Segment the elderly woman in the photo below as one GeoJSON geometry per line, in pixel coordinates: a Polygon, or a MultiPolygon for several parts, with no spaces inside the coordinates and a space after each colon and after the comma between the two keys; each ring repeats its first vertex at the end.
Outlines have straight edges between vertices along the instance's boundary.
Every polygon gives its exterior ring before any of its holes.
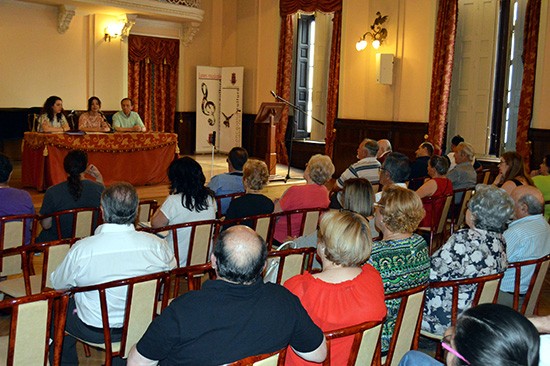
{"type": "MultiPolygon", "coordinates": [[[[446,243],[431,256],[430,282],[479,277],[504,272],[508,266],[505,241],[502,233],[513,213],[514,203],[508,194],[503,190],[493,186],[477,185],[475,194],[469,201],[465,219],[469,228],[461,230],[452,235],[446,243]]],[[[434,334],[443,335],[445,329],[450,326],[450,316],[452,297],[452,288],[429,288],[426,293],[424,313],[422,328],[434,334]]],[[[461,289],[458,305],[459,311],[469,307],[475,292],[475,286],[461,289]]]]}
{"type": "MultiPolygon", "coordinates": [[[[298,297],[312,319],[324,332],[369,321],[382,320],[386,313],[383,284],[379,273],[369,264],[362,265],[369,257],[372,246],[368,221],[359,214],[347,211],[329,211],[322,216],[318,233],[318,241],[317,252],[322,262],[322,272],[314,274],[307,273],[290,278],[284,285],[298,297]]],[[[331,343],[331,365],[346,365],[351,348],[352,340],[348,338],[336,340],[331,343]]],[[[290,348],[287,354],[286,365],[306,365],[311,364],[298,357],[290,348]]]]}
{"type": "Polygon", "coordinates": [[[101,106],[101,102],[99,98],[95,96],[88,99],[88,106],[87,111],[80,115],[78,122],[79,130],[83,131],[92,132],[109,132],[110,128],[103,113],[100,110],[101,106]]]}
{"type": "Polygon", "coordinates": [[[499,169],[499,173],[492,184],[505,190],[510,195],[514,188],[520,185],[534,185],[533,181],[527,172],[524,166],[523,159],[517,152],[510,151],[503,154],[500,158],[499,169]]]}
{"type": "MultiPolygon", "coordinates": [[[[386,294],[397,292],[418,286],[428,282],[429,270],[429,257],[427,243],[420,235],[413,233],[424,216],[424,211],[421,200],[415,192],[392,184],[384,189],[380,202],[375,205],[375,224],[381,231],[383,236],[382,240],[374,243],[370,262],[381,274],[386,294]]],[[[395,324],[396,318],[400,304],[400,300],[388,300],[386,304],[388,312],[382,335],[382,351],[387,353],[395,324]]]]}
{"type": "MultiPolygon", "coordinates": [[[[326,155],[316,154],[310,158],[304,173],[305,185],[293,186],[286,190],[281,198],[275,201],[275,212],[312,208],[327,208],[329,204],[329,193],[324,184],[331,178],[335,168],[330,158],[326,155]]],[[[287,220],[282,219],[277,222],[275,229],[274,238],[277,242],[282,243],[289,239],[287,229],[287,220]]],[[[291,237],[297,237],[299,234],[299,225],[300,219],[299,215],[294,215],[291,220],[292,231],[291,232],[291,237]]]]}
{"type": "MultiPolygon", "coordinates": [[[[271,199],[260,193],[268,182],[269,172],[265,162],[255,159],[248,159],[243,168],[243,184],[246,194],[231,201],[225,216],[225,220],[228,220],[258,215],[272,213],[274,209],[274,205],[271,199]]],[[[251,226],[251,223],[243,222],[244,225],[251,226]]],[[[228,228],[224,226],[224,229],[228,228]]]]}
{"type": "Polygon", "coordinates": [[[426,198],[431,197],[434,199],[453,194],[453,186],[451,181],[445,177],[449,167],[449,162],[445,157],[434,155],[428,160],[428,173],[431,178],[422,185],[416,192],[423,201],[423,203],[426,214],[420,225],[422,227],[432,227],[432,220],[438,220],[442,213],[444,205],[444,200],[436,200],[433,205],[426,198]]]}
{"type": "MultiPolygon", "coordinates": [[[[155,228],[182,223],[215,219],[217,208],[213,193],[205,184],[206,180],[200,164],[190,157],[182,157],[172,162],[168,169],[168,177],[170,181],[170,193],[158,211],[156,211],[151,220],[151,226],[155,228]]],[[[191,228],[178,229],[177,239],[178,241],[179,261],[179,266],[185,266],[187,262],[187,256],[189,249],[189,241],[191,232],[191,228]]],[[[170,245],[173,247],[173,239],[170,233],[167,238],[170,245]]]]}
{"type": "Polygon", "coordinates": [[[38,120],[38,132],[62,132],[70,130],[70,127],[63,113],[63,102],[61,98],[57,96],[48,97],[43,106],[41,114],[38,120]]]}

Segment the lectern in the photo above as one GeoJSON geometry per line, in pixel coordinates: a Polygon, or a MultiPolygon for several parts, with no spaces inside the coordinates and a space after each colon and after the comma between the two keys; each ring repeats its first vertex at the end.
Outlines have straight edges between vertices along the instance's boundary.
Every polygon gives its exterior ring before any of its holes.
{"type": "Polygon", "coordinates": [[[283,110],[287,106],[283,103],[277,102],[265,102],[262,103],[258,112],[254,123],[263,124],[269,124],[267,136],[267,146],[265,158],[265,162],[268,167],[270,175],[275,175],[276,171],[277,154],[276,153],[276,126],[281,120],[283,110]]]}

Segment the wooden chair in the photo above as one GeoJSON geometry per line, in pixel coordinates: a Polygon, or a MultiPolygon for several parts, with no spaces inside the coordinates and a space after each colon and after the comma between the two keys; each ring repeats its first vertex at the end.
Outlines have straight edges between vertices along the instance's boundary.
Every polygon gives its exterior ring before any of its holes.
{"type": "MultiPolygon", "coordinates": [[[[168,299],[165,306],[169,305],[171,301],[185,292],[188,291],[200,290],[203,282],[203,278],[207,275],[209,279],[213,280],[216,279],[216,275],[215,271],[212,267],[210,261],[209,263],[191,266],[181,267],[175,268],[170,271],[170,280],[169,287],[165,288],[168,295],[168,299]],[[185,283],[186,288],[182,287],[185,283]]],[[[159,314],[163,310],[162,303],[159,303],[157,310],[159,314]]]]}
{"type": "Polygon", "coordinates": [[[541,289],[547,273],[550,262],[550,254],[538,259],[509,263],[508,269],[513,269],[515,276],[514,291],[513,308],[517,311],[526,316],[530,316],[534,314],[537,306],[541,289]],[[532,269],[533,271],[527,291],[525,292],[523,302],[520,309],[519,304],[519,299],[521,295],[520,289],[521,281],[521,272],[532,269]]]}
{"type": "Polygon", "coordinates": [[[138,229],[165,237],[170,234],[172,239],[174,252],[178,267],[182,263],[181,258],[186,258],[185,266],[190,266],[204,264],[210,261],[210,256],[212,249],[213,241],[219,227],[220,220],[206,220],[170,225],[158,228],[144,228],[138,229]],[[182,235],[184,231],[189,231],[189,243],[179,243],[178,231],[182,235]],[[180,249],[186,246],[188,247],[187,253],[180,253],[180,249]]]}
{"type": "Polygon", "coordinates": [[[16,365],[48,365],[48,361],[50,337],[54,339],[54,366],[59,365],[66,317],[66,311],[69,295],[52,291],[39,294],[1,301],[0,309],[11,309],[11,318],[9,322],[8,335],[0,338],[0,364],[9,366],[16,365]],[[55,326],[54,334],[51,334],[52,314],[55,305],[56,311],[55,326]]]}
{"type": "Polygon", "coordinates": [[[138,209],[138,213],[136,218],[136,222],[150,222],[150,220],[152,216],[157,209],[158,208],[158,204],[157,200],[151,199],[149,200],[140,200],[139,202],[138,209]]]}
{"type": "Polygon", "coordinates": [[[407,187],[407,188],[412,187],[409,189],[416,190],[423,185],[426,181],[430,179],[430,177],[428,176],[423,176],[421,177],[417,177],[409,180],[405,182],[407,187]]]}
{"type": "Polygon", "coordinates": [[[238,361],[228,364],[228,366],[283,366],[285,361],[287,349],[286,346],[284,349],[270,353],[258,355],[247,357],[238,361]]]}
{"type": "MultiPolygon", "coordinates": [[[[469,307],[474,307],[479,304],[488,303],[496,303],[501,280],[505,272],[473,278],[435,282],[430,283],[428,287],[435,288],[443,288],[448,287],[452,289],[451,325],[455,326],[458,316],[458,300],[461,286],[470,285],[476,285],[475,293],[472,301],[469,307]]],[[[441,341],[443,337],[440,335],[435,334],[422,330],[420,335],[434,340],[441,341]]],[[[442,360],[443,353],[440,343],[437,344],[436,357],[438,360],[442,360]]]]}
{"type": "Polygon", "coordinates": [[[425,292],[428,284],[420,286],[386,295],[385,300],[401,299],[401,301],[387,355],[381,359],[381,364],[387,366],[394,366],[398,365],[405,353],[412,349],[416,349],[421,328],[422,314],[424,306],[424,302],[425,292]]]}
{"type": "Polygon", "coordinates": [[[22,265],[20,256],[10,255],[8,250],[15,248],[25,246],[27,239],[32,244],[36,235],[37,215],[28,214],[26,215],[16,215],[0,217],[0,276],[4,277],[7,276],[22,273],[22,265]],[[28,234],[31,236],[27,238],[28,234]]]}
{"type": "Polygon", "coordinates": [[[59,240],[64,239],[62,233],[62,220],[70,219],[71,231],[69,238],[84,238],[93,235],[96,228],[102,221],[102,217],[100,208],[94,207],[90,207],[88,208],[81,208],[64,210],[41,216],[38,218],[41,220],[51,217],[53,221],[51,226],[55,225],[58,237],[59,240]]]}
{"type": "Polygon", "coordinates": [[[0,283],[0,292],[12,297],[21,297],[39,293],[52,288],[51,284],[50,275],[61,263],[67,254],[71,246],[75,243],[77,239],[64,239],[57,241],[21,246],[2,251],[2,257],[12,256],[21,258],[19,260],[22,265],[22,276],[5,280],[0,283]],[[32,265],[32,260],[35,253],[43,253],[43,263],[41,273],[35,274],[32,265]]]}
{"type": "Polygon", "coordinates": [[[310,247],[302,248],[288,249],[276,251],[270,251],[268,254],[266,269],[266,275],[269,274],[269,278],[274,280],[273,282],[282,285],[290,278],[296,275],[301,274],[305,271],[311,271],[314,257],[316,253],[316,248],[310,247]]]}
{"type": "Polygon", "coordinates": [[[489,184],[489,182],[491,175],[491,169],[485,168],[487,169],[482,169],[481,171],[477,172],[477,183],[485,184],[489,184]]]}
{"type": "Polygon", "coordinates": [[[324,332],[327,343],[327,356],[322,365],[326,366],[331,365],[330,361],[331,355],[331,344],[333,340],[349,336],[353,337],[353,341],[350,354],[348,358],[347,365],[376,365],[380,357],[380,341],[382,326],[384,320],[379,321],[371,321],[327,332],[324,332]]]}
{"type": "Polygon", "coordinates": [[[264,214],[262,215],[258,215],[228,220],[224,220],[221,224],[225,227],[227,226],[240,225],[246,225],[250,227],[256,231],[266,242],[268,246],[268,250],[270,250],[272,246],[273,233],[276,220],[273,220],[273,214],[264,214]]]}
{"type": "Polygon", "coordinates": [[[233,193],[220,195],[215,196],[215,198],[217,206],[217,217],[219,220],[222,216],[223,218],[222,206],[222,202],[230,202],[234,199],[241,196],[245,195],[245,192],[235,192],[237,193],[233,193]]]}
{"type": "MultiPolygon", "coordinates": [[[[156,314],[157,300],[161,295],[162,288],[167,288],[169,280],[170,273],[166,271],[126,279],[118,280],[96,285],[81,287],[77,287],[70,290],[71,294],[94,291],[98,291],[99,297],[105,343],[91,343],[76,337],[75,338],[87,345],[105,350],[105,366],[111,366],[112,362],[112,357],[118,356],[126,359],[131,348],[143,335],[156,314]],[[124,313],[124,317],[121,340],[117,342],[112,342],[109,326],[108,301],[108,291],[123,286],[127,287],[124,313]]],[[[162,295],[162,308],[166,307],[169,292],[165,291],[162,295]]]]}
{"type": "Polygon", "coordinates": [[[416,230],[420,233],[430,233],[429,246],[429,251],[430,255],[434,253],[445,240],[445,231],[448,213],[453,201],[453,195],[444,195],[446,196],[432,197],[428,197],[424,199],[424,205],[430,205],[432,214],[431,217],[431,227],[420,227],[416,230]]]}
{"type": "Polygon", "coordinates": [[[465,220],[465,215],[468,205],[469,201],[475,192],[475,188],[467,188],[463,189],[453,190],[453,208],[452,208],[450,221],[451,225],[451,234],[463,228],[465,220]]]}
{"type": "Polygon", "coordinates": [[[307,209],[301,209],[285,211],[272,214],[272,219],[277,221],[286,220],[287,228],[287,235],[289,236],[298,237],[311,234],[317,230],[319,220],[322,213],[328,210],[327,208],[309,208],[307,209]],[[299,218],[296,220],[292,219],[299,218]]]}

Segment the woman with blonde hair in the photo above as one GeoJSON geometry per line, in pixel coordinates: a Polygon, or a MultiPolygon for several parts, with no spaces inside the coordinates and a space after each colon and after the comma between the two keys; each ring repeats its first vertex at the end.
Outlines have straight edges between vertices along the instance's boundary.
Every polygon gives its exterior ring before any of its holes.
{"type": "Polygon", "coordinates": [[[501,154],[499,166],[499,173],[492,184],[505,190],[510,195],[514,188],[520,185],[534,185],[533,181],[527,172],[524,165],[523,158],[517,152],[512,151],[501,154]]]}
{"type": "MultiPolygon", "coordinates": [[[[304,173],[305,185],[293,186],[287,189],[284,193],[281,198],[275,201],[275,212],[287,211],[299,209],[318,208],[327,208],[329,205],[329,193],[327,189],[324,185],[333,175],[335,168],[330,158],[326,155],[316,154],[309,159],[304,173]]],[[[275,229],[274,238],[276,242],[283,243],[289,239],[287,229],[287,220],[282,219],[277,222],[275,229]]],[[[300,215],[293,215],[291,222],[291,238],[299,236],[299,229],[300,215]]]]}
{"type": "MultiPolygon", "coordinates": [[[[246,217],[272,213],[274,209],[274,205],[271,199],[260,193],[263,188],[267,185],[269,177],[269,172],[265,162],[255,159],[248,159],[243,168],[243,184],[246,194],[232,200],[228,208],[225,217],[225,221],[229,220],[246,217]]],[[[251,226],[251,222],[242,222],[243,225],[251,226]]],[[[233,225],[224,226],[225,229],[233,225]]]]}
{"type": "MultiPolygon", "coordinates": [[[[369,264],[364,264],[370,256],[372,244],[368,222],[362,215],[348,211],[329,211],[322,216],[318,233],[317,253],[322,262],[322,272],[314,274],[306,273],[291,278],[284,285],[299,298],[313,321],[325,332],[369,321],[379,321],[385,316],[384,291],[380,274],[369,264]]],[[[331,364],[336,365],[346,364],[351,349],[352,339],[347,338],[331,341],[331,364]]],[[[290,348],[287,354],[286,365],[307,365],[312,364],[301,359],[290,348]]]]}
{"type": "MultiPolygon", "coordinates": [[[[382,233],[383,237],[381,241],[374,242],[370,262],[380,273],[384,284],[385,293],[388,294],[412,288],[428,282],[430,263],[427,242],[419,235],[414,233],[424,216],[424,211],[421,199],[414,191],[394,185],[384,188],[381,199],[375,206],[375,224],[382,233]]],[[[387,301],[388,314],[382,331],[382,351],[387,353],[400,303],[399,299],[387,301]]]]}

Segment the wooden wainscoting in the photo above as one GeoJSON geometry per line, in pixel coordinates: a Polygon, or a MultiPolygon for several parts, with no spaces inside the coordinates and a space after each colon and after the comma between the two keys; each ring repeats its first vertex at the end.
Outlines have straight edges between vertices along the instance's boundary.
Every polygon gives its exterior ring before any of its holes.
{"type": "Polygon", "coordinates": [[[195,153],[196,147],[196,112],[176,112],[174,124],[174,130],[178,135],[178,144],[181,155],[191,155],[195,153]]]}
{"type": "Polygon", "coordinates": [[[550,130],[546,129],[538,129],[530,128],[528,135],[529,141],[531,141],[531,154],[530,166],[531,170],[538,169],[545,155],[550,154],[550,130]]]}
{"type": "Polygon", "coordinates": [[[337,177],[351,164],[357,161],[356,155],[356,151],[359,144],[364,138],[370,138],[375,140],[386,139],[390,140],[394,151],[402,152],[412,159],[415,159],[415,152],[419,144],[423,142],[428,130],[428,122],[404,122],[363,120],[349,119],[338,119],[335,121],[336,137],[334,149],[333,161],[336,168],[335,177],[337,177]]]}

